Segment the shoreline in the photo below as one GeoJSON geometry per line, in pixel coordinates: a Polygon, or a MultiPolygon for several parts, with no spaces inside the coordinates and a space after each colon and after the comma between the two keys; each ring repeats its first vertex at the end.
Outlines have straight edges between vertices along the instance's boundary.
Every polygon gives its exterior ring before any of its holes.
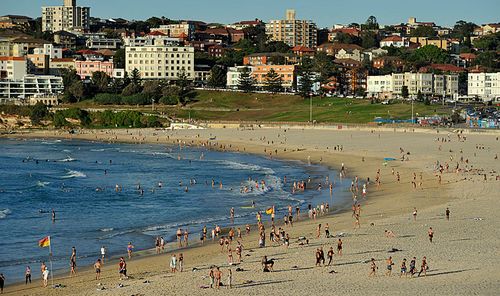
{"type": "MultiPolygon", "coordinates": [[[[434,172],[429,169],[430,159],[418,165],[412,165],[411,161],[408,162],[411,166],[405,168],[406,162],[399,163],[399,161],[389,166],[396,167],[405,177],[410,176],[411,172],[417,169],[424,171],[425,175],[424,181],[426,185],[422,192],[412,192],[411,190],[402,188],[404,184],[399,184],[395,181],[389,182],[385,182],[386,175],[384,167],[380,163],[380,159],[384,156],[376,156],[380,152],[360,149],[357,151],[352,151],[348,148],[349,153],[340,154],[332,151],[328,147],[325,149],[318,144],[317,147],[313,144],[306,147],[303,145],[283,143],[283,144],[275,145],[281,149],[286,146],[287,151],[280,152],[278,158],[303,161],[306,159],[310,159],[312,163],[318,163],[325,165],[329,168],[333,168],[340,163],[340,159],[344,160],[347,165],[348,171],[348,177],[359,176],[363,178],[370,176],[373,181],[374,168],[378,167],[384,170],[384,174],[382,174],[382,188],[376,189],[371,184],[367,201],[363,204],[363,208],[368,208],[367,220],[371,221],[375,226],[387,220],[401,220],[402,209],[408,209],[408,201],[399,196],[403,191],[415,195],[416,201],[415,203],[419,203],[419,212],[426,212],[431,211],[437,207],[441,207],[446,204],[462,202],[459,197],[453,197],[456,192],[457,188],[462,188],[464,183],[458,178],[448,178],[447,182],[441,187],[434,187],[435,179],[433,176],[434,172]],[[442,196],[436,199],[429,199],[434,192],[442,196]],[[433,186],[426,186],[429,182],[433,186]],[[402,204],[395,203],[395,199],[402,204]],[[359,160],[363,157],[363,161],[359,160]]],[[[188,131],[167,131],[174,135],[170,138],[157,142],[153,141],[158,137],[154,133],[160,133],[164,131],[146,130],[138,130],[139,133],[143,132],[148,135],[144,143],[154,143],[163,144],[167,143],[174,144],[178,141],[190,141],[196,142],[196,140],[201,141],[200,137],[196,137],[197,133],[203,133],[208,140],[207,133],[211,132],[219,134],[223,132],[227,132],[220,140],[217,136],[217,144],[226,145],[227,150],[233,149],[237,150],[242,149],[247,153],[252,153],[264,155],[267,154],[261,148],[268,149],[270,145],[266,145],[264,141],[253,143],[252,140],[246,141],[235,138],[227,134],[229,129],[219,129],[188,131]],[[227,145],[232,145],[228,149],[227,145]]],[[[83,135],[65,135],[56,133],[51,135],[46,132],[37,132],[21,137],[17,134],[9,135],[9,137],[16,138],[66,138],[81,138],[93,141],[94,136],[102,141],[111,140],[118,142],[131,142],[126,140],[126,135],[123,134],[125,130],[101,130],[101,132],[90,131],[91,133],[83,135]],[[116,139],[110,139],[109,133],[118,135],[116,139]]],[[[332,233],[336,234],[340,230],[348,229],[351,224],[352,218],[348,217],[348,211],[347,211],[329,216],[322,216],[317,221],[303,220],[298,224],[296,228],[313,230],[316,222],[330,221],[335,220],[334,229],[332,233]]],[[[167,255],[153,255],[128,262],[140,265],[142,260],[143,265],[148,265],[153,261],[159,261],[160,257],[163,259],[167,255]]],[[[193,253],[211,253],[217,246],[214,247],[206,246],[187,251],[191,256],[205,258],[206,256],[193,253]]],[[[270,134],[273,132],[283,133],[282,129],[267,129],[259,131],[263,134],[270,134]]],[[[345,130],[337,132],[342,133],[350,133],[353,140],[353,133],[357,138],[362,132],[358,131],[345,130]]],[[[7,294],[13,288],[21,292],[24,285],[13,286],[8,284],[7,294]]],[[[80,273],[81,274],[70,280],[80,279],[86,275],[90,276],[91,270],[80,273]]],[[[166,259],[163,270],[158,276],[167,272],[166,259]]],[[[234,134],[244,133],[238,129],[234,134]]],[[[292,131],[295,133],[300,137],[300,131],[292,131]]],[[[300,139],[297,143],[302,142],[307,139],[300,139]]],[[[409,133],[400,133],[407,137],[409,133]]],[[[61,281],[66,281],[68,278],[61,278],[61,281]]],[[[364,228],[369,223],[363,222],[364,228]]],[[[479,136],[484,137],[489,135],[481,134],[479,136]]],[[[250,237],[251,241],[255,241],[254,237],[250,237]]],[[[314,133],[314,130],[306,130],[309,132],[314,133]]],[[[362,134],[365,137],[370,136],[368,132],[368,135],[362,134]]],[[[365,214],[361,217],[365,220],[365,214]]],[[[439,136],[445,136],[438,134],[433,134],[439,136]]],[[[244,242],[249,240],[246,237],[244,242]]],[[[293,233],[293,237],[298,236],[293,233]]],[[[108,275],[109,270],[105,270],[108,275]]],[[[137,132],[135,129],[130,131],[137,132]]],[[[187,264],[188,267],[193,264],[187,264]]],[[[106,263],[106,267],[110,266],[106,263]]]]}

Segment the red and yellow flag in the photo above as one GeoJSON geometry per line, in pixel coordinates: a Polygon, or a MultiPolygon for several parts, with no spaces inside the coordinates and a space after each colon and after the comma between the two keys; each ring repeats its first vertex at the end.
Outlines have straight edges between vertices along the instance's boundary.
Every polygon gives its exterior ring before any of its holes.
{"type": "Polygon", "coordinates": [[[49,247],[50,245],[50,236],[48,236],[44,238],[40,240],[39,239],[38,245],[39,243],[39,247],[49,247]]]}
{"type": "Polygon", "coordinates": [[[271,207],[269,208],[265,211],[267,215],[272,215],[274,212],[274,207],[271,207]]]}

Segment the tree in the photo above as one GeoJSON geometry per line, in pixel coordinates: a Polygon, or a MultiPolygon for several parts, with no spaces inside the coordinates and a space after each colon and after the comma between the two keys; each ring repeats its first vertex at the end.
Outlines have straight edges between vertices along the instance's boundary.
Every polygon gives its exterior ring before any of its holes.
{"type": "Polygon", "coordinates": [[[428,26],[420,26],[414,29],[410,32],[410,36],[415,37],[434,37],[438,34],[437,33],[432,27],[428,26]]]}
{"type": "Polygon", "coordinates": [[[74,81],[76,82],[72,83],[68,90],[68,92],[75,101],[76,99],[76,102],[80,102],[80,100],[84,98],[85,94],[85,89],[83,83],[80,81],[74,81]]]}
{"type": "Polygon", "coordinates": [[[319,52],[314,56],[313,61],[313,70],[318,73],[319,73],[320,77],[319,78],[320,82],[325,82],[333,75],[334,71],[334,65],[332,57],[328,55],[324,52],[319,52]]]}
{"type": "Polygon", "coordinates": [[[143,84],[143,88],[142,93],[149,101],[154,100],[156,103],[161,98],[162,82],[160,81],[154,80],[150,80],[152,81],[147,81],[143,84]]]}
{"type": "Polygon", "coordinates": [[[479,54],[476,58],[474,62],[476,65],[480,65],[487,68],[492,69],[496,69],[500,68],[500,63],[498,59],[498,54],[493,51],[487,51],[479,54]]]}
{"type": "Polygon", "coordinates": [[[403,87],[402,85],[402,91],[401,89],[402,97],[406,99],[409,97],[409,93],[408,88],[405,84],[403,87]]]}
{"type": "Polygon", "coordinates": [[[140,85],[140,83],[141,79],[139,70],[136,68],[134,68],[131,74],[131,83],[132,83],[136,85],[140,85]]]}
{"type": "Polygon", "coordinates": [[[286,62],[286,58],[284,54],[276,54],[269,57],[269,64],[276,65],[284,65],[286,62]]]}
{"type": "Polygon", "coordinates": [[[416,49],[413,53],[408,56],[408,61],[412,63],[417,68],[430,64],[435,63],[444,64],[442,63],[447,63],[451,60],[449,54],[445,51],[433,45],[427,45],[420,48],[416,49]]]}
{"type": "Polygon", "coordinates": [[[364,88],[360,87],[358,87],[357,89],[356,87],[355,94],[356,96],[360,97],[364,97],[366,96],[366,92],[364,88]]]}
{"type": "Polygon", "coordinates": [[[100,71],[97,71],[92,74],[91,82],[94,89],[98,92],[108,92],[109,88],[110,80],[111,80],[109,76],[105,73],[100,71]]]}
{"type": "Polygon", "coordinates": [[[361,38],[359,37],[353,36],[353,35],[340,32],[338,32],[337,34],[336,32],[335,41],[339,42],[337,43],[355,44],[360,45],[361,43],[361,38]]]}
{"type": "Polygon", "coordinates": [[[500,50],[500,32],[497,32],[497,33],[484,36],[480,38],[475,39],[473,43],[475,48],[485,51],[490,50],[500,50]]]}
{"type": "Polygon", "coordinates": [[[313,67],[312,62],[308,59],[304,59],[302,64],[299,68],[298,72],[298,76],[300,76],[300,81],[298,81],[297,90],[301,97],[305,98],[309,97],[311,93],[314,81],[313,80],[313,73],[312,71],[313,67]]]}
{"type": "Polygon", "coordinates": [[[170,105],[175,105],[180,103],[179,97],[180,89],[178,86],[174,85],[167,85],[162,88],[162,97],[160,98],[160,102],[161,104],[170,105]]]}
{"type": "Polygon", "coordinates": [[[41,102],[39,102],[35,104],[31,111],[30,118],[33,125],[37,125],[41,124],[41,120],[47,116],[48,114],[47,106],[46,106],[41,102]]]}
{"type": "Polygon", "coordinates": [[[176,81],[176,85],[180,88],[179,96],[179,100],[181,104],[185,105],[194,94],[192,91],[192,82],[189,78],[184,68],[178,73],[178,77],[176,81]]]}
{"type": "Polygon", "coordinates": [[[210,75],[208,82],[208,85],[213,88],[224,87],[226,86],[227,75],[227,71],[222,67],[217,65],[211,68],[210,75]]]}
{"type": "Polygon", "coordinates": [[[123,89],[121,94],[124,96],[129,96],[137,94],[141,92],[142,91],[142,87],[140,85],[132,83],[131,83],[128,85],[123,89]]]}
{"type": "Polygon", "coordinates": [[[379,29],[379,25],[376,17],[372,15],[366,20],[365,24],[361,26],[362,28],[362,30],[375,30],[379,29]]]}
{"type": "Polygon", "coordinates": [[[125,67],[125,50],[122,48],[116,51],[113,57],[113,60],[114,68],[119,69],[124,69],[125,67]]]}
{"type": "Polygon", "coordinates": [[[379,43],[378,36],[375,32],[371,31],[363,31],[361,34],[361,46],[364,48],[370,48],[379,47],[379,43]]]}
{"type": "Polygon", "coordinates": [[[80,81],[80,76],[78,76],[76,70],[72,69],[66,69],[64,68],[60,70],[62,72],[60,72],[63,79],[64,91],[68,90],[71,85],[76,81],[80,81]]]}
{"type": "Polygon", "coordinates": [[[253,77],[252,78],[251,70],[249,67],[245,67],[240,71],[240,76],[238,82],[238,88],[246,93],[253,91],[255,87],[255,81],[253,77]]]}
{"type": "Polygon", "coordinates": [[[277,93],[281,91],[282,91],[282,79],[280,75],[272,68],[265,74],[264,89],[272,93],[277,93]]]}

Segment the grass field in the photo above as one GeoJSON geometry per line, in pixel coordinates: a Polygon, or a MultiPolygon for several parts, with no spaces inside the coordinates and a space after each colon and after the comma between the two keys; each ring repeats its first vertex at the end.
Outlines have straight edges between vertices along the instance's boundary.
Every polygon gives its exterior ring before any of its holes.
{"type": "MultiPolygon", "coordinates": [[[[240,121],[270,121],[293,122],[309,122],[310,101],[294,95],[280,95],[197,90],[197,95],[194,101],[183,107],[157,105],[155,110],[177,118],[189,118],[203,120],[240,121]]],[[[313,97],[312,107],[313,111],[313,119],[320,123],[325,122],[352,123],[372,123],[375,117],[398,119],[411,119],[411,104],[407,102],[399,102],[391,105],[371,104],[369,99],[327,98],[313,97]]],[[[451,110],[448,106],[434,105],[425,105],[421,103],[414,103],[414,109],[415,115],[424,116],[450,114],[451,110]]],[[[128,109],[132,108],[142,111],[151,112],[151,106],[136,107],[130,106],[117,106],[113,108],[128,109]]],[[[111,108],[108,106],[94,106],[91,101],[85,101],[77,105],[82,108],[90,108],[94,107],[111,108]]]]}

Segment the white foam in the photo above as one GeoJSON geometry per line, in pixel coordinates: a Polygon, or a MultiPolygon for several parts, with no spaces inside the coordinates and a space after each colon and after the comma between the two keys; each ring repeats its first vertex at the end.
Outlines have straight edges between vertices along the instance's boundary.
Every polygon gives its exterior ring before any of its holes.
{"type": "Polygon", "coordinates": [[[109,232],[114,230],[114,228],[103,228],[99,230],[102,232],[109,232]]]}
{"type": "Polygon", "coordinates": [[[69,157],[59,160],[57,161],[59,162],[72,162],[77,160],[73,158],[72,158],[68,156],[69,157]]]}
{"type": "Polygon", "coordinates": [[[262,172],[262,173],[270,175],[274,174],[275,172],[273,169],[253,164],[242,163],[233,161],[226,160],[222,160],[218,162],[225,164],[227,168],[239,170],[254,171],[262,172]]]}
{"type": "Polygon", "coordinates": [[[7,215],[11,214],[11,210],[9,209],[3,209],[1,210],[0,211],[0,219],[4,219],[8,216],[7,215]]]}
{"type": "Polygon", "coordinates": [[[40,187],[45,187],[45,186],[50,184],[50,182],[47,182],[37,181],[37,186],[40,187]]]}
{"type": "Polygon", "coordinates": [[[67,173],[67,174],[68,175],[61,177],[65,179],[70,178],[83,178],[87,177],[86,174],[85,174],[82,172],[71,170],[70,169],[67,173]]]}

